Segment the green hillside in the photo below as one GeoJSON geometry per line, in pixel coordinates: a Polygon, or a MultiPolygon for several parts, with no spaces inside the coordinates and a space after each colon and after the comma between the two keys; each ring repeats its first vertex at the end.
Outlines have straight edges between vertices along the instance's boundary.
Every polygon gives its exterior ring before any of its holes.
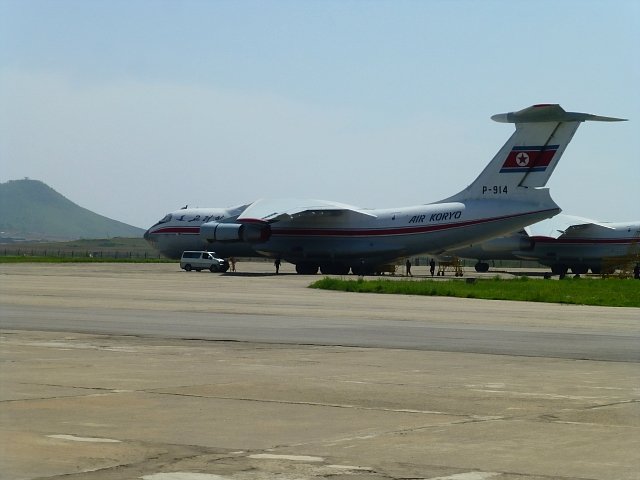
{"type": "Polygon", "coordinates": [[[42,182],[36,180],[24,179],[0,183],[0,236],[4,238],[20,238],[30,240],[51,240],[62,241],[66,240],[120,237],[140,237],[145,233],[142,229],[99,215],[79,206],[66,198],[42,182]]]}

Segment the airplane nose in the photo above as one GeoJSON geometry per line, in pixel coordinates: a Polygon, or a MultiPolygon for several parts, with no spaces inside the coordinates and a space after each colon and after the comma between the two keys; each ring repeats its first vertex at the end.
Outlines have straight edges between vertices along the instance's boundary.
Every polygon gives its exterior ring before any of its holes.
{"type": "Polygon", "coordinates": [[[147,242],[152,243],[154,241],[151,236],[151,232],[149,228],[144,234],[143,237],[147,242]]]}

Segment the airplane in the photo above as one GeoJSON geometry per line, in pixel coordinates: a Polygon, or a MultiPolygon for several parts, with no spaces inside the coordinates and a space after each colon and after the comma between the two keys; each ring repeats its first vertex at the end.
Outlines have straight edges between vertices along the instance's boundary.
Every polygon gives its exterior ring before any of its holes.
{"type": "Polygon", "coordinates": [[[479,260],[475,266],[476,271],[485,272],[489,270],[488,260],[534,260],[551,268],[551,273],[564,277],[570,268],[573,274],[586,274],[590,269],[593,274],[610,273],[633,258],[640,259],[640,221],[624,222],[601,222],[581,217],[560,214],[550,219],[544,220],[509,235],[448,251],[445,255],[454,255],[461,258],[471,258],[479,260]]]}
{"type": "MultiPolygon", "coordinates": [[[[200,250],[211,250],[209,243],[200,236],[200,229],[202,225],[211,222],[224,222],[235,221],[241,212],[247,208],[248,204],[225,208],[190,208],[186,206],[178,210],[168,213],[145,232],[144,237],[152,246],[165,256],[172,259],[180,259],[183,251],[200,250]]],[[[249,243],[221,243],[215,251],[218,256],[226,258],[234,256],[241,257],[251,257],[258,256],[249,243]]]]}
{"type": "Polygon", "coordinates": [[[502,235],[558,214],[561,210],[544,187],[580,124],[585,121],[623,121],[623,119],[566,111],[556,104],[539,104],[518,111],[491,116],[494,121],[515,124],[515,131],[476,179],[462,191],[439,202],[399,208],[367,209],[325,200],[277,199],[262,199],[226,212],[222,208],[219,219],[211,218],[208,210],[188,213],[201,217],[175,216],[150,228],[144,236],[164,251],[175,253],[186,245],[185,237],[189,236],[192,243],[204,243],[221,257],[236,247],[252,250],[254,254],[284,260],[295,265],[298,274],[316,274],[319,270],[325,274],[369,274],[381,271],[385,265],[403,258],[426,252],[439,252],[502,235]]]}

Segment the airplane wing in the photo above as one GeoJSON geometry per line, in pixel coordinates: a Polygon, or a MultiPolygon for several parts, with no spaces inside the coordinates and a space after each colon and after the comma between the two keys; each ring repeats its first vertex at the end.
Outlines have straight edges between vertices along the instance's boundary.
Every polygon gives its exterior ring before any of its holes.
{"type": "Polygon", "coordinates": [[[581,217],[566,215],[562,214],[524,228],[528,235],[534,237],[547,237],[556,239],[565,234],[585,229],[589,227],[595,226],[614,230],[614,227],[608,225],[597,221],[581,217]]]}
{"type": "Polygon", "coordinates": [[[375,217],[377,216],[357,207],[341,203],[321,200],[309,199],[262,199],[255,202],[248,207],[238,218],[238,222],[264,222],[271,223],[283,220],[288,220],[306,217],[307,218],[317,218],[323,216],[337,216],[349,214],[370,217],[375,217]]]}

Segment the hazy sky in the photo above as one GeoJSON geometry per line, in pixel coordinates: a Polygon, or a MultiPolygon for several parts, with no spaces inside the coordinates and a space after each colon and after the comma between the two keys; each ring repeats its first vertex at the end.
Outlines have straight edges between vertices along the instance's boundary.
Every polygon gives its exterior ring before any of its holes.
{"type": "Polygon", "coordinates": [[[625,123],[585,123],[580,127],[550,181],[552,196],[566,213],[607,221],[640,220],[640,0],[302,1],[0,0],[0,182],[27,177],[41,180],[84,208],[141,227],[148,227],[167,212],[185,206],[230,206],[266,197],[322,198],[367,207],[396,207],[437,201],[459,191],[475,178],[511,134],[514,125],[491,122],[489,116],[541,103],[560,103],[566,110],[629,118],[625,123]]]}

